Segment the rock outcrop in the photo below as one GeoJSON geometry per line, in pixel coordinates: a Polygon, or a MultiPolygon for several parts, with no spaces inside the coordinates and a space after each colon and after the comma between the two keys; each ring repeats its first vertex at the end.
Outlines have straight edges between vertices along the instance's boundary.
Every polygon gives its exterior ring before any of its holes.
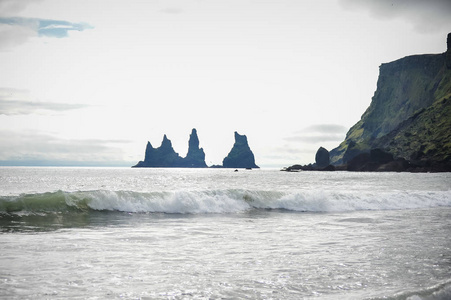
{"type": "MultiPolygon", "coordinates": [[[[331,163],[335,165],[347,164],[355,157],[363,153],[369,154],[372,149],[380,148],[396,157],[409,161],[414,157],[419,155],[422,159],[417,159],[419,163],[432,166],[442,165],[444,170],[451,167],[451,34],[448,34],[448,45],[447,52],[440,54],[430,54],[409,56],[390,63],[381,64],[376,90],[370,105],[361,118],[348,132],[344,141],[336,148],[330,152],[331,163]]],[[[441,168],[433,167],[437,170],[441,168]]]]}
{"type": "Polygon", "coordinates": [[[160,147],[154,149],[149,141],[147,144],[145,154],[145,159],[132,167],[162,167],[166,168],[171,167],[179,167],[202,168],[207,167],[205,160],[205,155],[203,149],[199,147],[199,141],[196,129],[193,129],[190,136],[188,153],[185,158],[180,157],[178,153],[176,153],[172,146],[172,142],[164,134],[163,140],[160,147]]]}
{"type": "Polygon", "coordinates": [[[316,155],[315,156],[315,163],[318,168],[324,168],[330,165],[329,151],[328,150],[322,147],[320,147],[317,151],[316,155]]]}
{"type": "Polygon", "coordinates": [[[283,169],[281,170],[291,172],[304,171],[335,171],[336,167],[330,164],[329,153],[329,151],[323,147],[320,147],[317,151],[315,157],[315,164],[301,165],[297,164],[283,169]]]}
{"type": "Polygon", "coordinates": [[[183,160],[183,165],[186,167],[199,168],[203,168],[207,167],[206,163],[205,162],[205,154],[203,148],[199,148],[199,140],[198,138],[196,129],[192,129],[192,133],[190,135],[188,151],[187,155],[183,160]]]}
{"type": "Polygon", "coordinates": [[[235,142],[231,150],[228,155],[224,158],[223,163],[223,168],[259,168],[255,163],[254,155],[250,148],[248,144],[247,138],[245,135],[241,135],[235,132],[235,142]]]}

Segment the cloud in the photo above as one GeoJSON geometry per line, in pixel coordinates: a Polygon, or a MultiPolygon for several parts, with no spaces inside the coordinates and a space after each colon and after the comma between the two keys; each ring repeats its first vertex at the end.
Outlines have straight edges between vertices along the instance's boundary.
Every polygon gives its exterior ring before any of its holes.
{"type": "Polygon", "coordinates": [[[16,14],[26,8],[29,4],[34,3],[40,2],[43,0],[0,0],[0,16],[16,14]]]}
{"type": "Polygon", "coordinates": [[[16,46],[20,45],[26,42],[29,38],[37,36],[37,32],[33,29],[28,27],[18,26],[14,26],[7,24],[0,24],[0,50],[9,49],[16,46]]]}
{"type": "Polygon", "coordinates": [[[83,31],[94,27],[86,23],[74,23],[66,21],[45,19],[14,17],[0,17],[0,50],[7,50],[15,46],[23,44],[33,37],[42,37],[63,38],[69,36],[69,31],[83,31]]]}
{"type": "Polygon", "coordinates": [[[34,131],[22,131],[0,130],[0,164],[5,165],[9,165],[19,162],[23,164],[29,164],[29,162],[62,162],[67,161],[72,163],[77,162],[80,164],[84,162],[100,162],[117,164],[124,155],[123,151],[120,146],[131,143],[127,140],[121,140],[71,139],[63,139],[34,131]]]}
{"type": "Polygon", "coordinates": [[[5,24],[9,25],[13,27],[22,27],[30,29],[36,32],[38,36],[44,36],[61,38],[63,37],[67,37],[69,31],[82,31],[88,29],[92,29],[93,27],[86,23],[74,23],[66,21],[46,19],[29,18],[15,17],[2,17],[0,20],[0,24],[5,24]]]}
{"type": "Polygon", "coordinates": [[[7,50],[13,47],[23,44],[33,37],[55,37],[60,38],[68,36],[68,32],[73,30],[80,31],[94,28],[90,25],[85,23],[74,23],[66,21],[46,19],[15,17],[15,16],[31,4],[40,2],[43,0],[0,0],[0,50],[7,50]]]}
{"type": "Polygon", "coordinates": [[[34,101],[28,100],[29,95],[27,90],[16,89],[10,88],[0,88],[0,115],[25,115],[37,113],[40,113],[44,111],[51,112],[60,112],[88,107],[88,105],[84,104],[73,104],[50,102],[46,102],[34,101]]]}
{"type": "Polygon", "coordinates": [[[422,33],[433,32],[437,30],[451,26],[451,1],[447,0],[429,0],[427,1],[421,0],[345,0],[340,0],[341,5],[346,9],[355,10],[366,10],[375,18],[388,20],[393,19],[403,19],[413,24],[415,30],[422,33]]]}
{"type": "Polygon", "coordinates": [[[319,124],[315,125],[309,126],[303,129],[302,132],[307,132],[328,133],[337,133],[341,134],[347,130],[346,126],[335,124],[319,124]]]}
{"type": "Polygon", "coordinates": [[[178,14],[183,13],[183,10],[179,8],[171,7],[170,7],[160,10],[162,13],[169,14],[178,14]]]}
{"type": "Polygon", "coordinates": [[[326,135],[310,135],[306,134],[308,135],[303,135],[287,137],[286,136],[285,140],[293,142],[302,142],[306,143],[315,144],[323,142],[338,142],[343,140],[343,136],[341,135],[336,134],[326,135]]]}
{"type": "Polygon", "coordinates": [[[344,139],[347,128],[344,126],[336,124],[317,124],[304,128],[303,130],[297,131],[291,136],[284,138],[286,141],[295,142],[301,142],[310,144],[314,144],[328,142],[339,142],[344,139]]]}
{"type": "Polygon", "coordinates": [[[20,101],[5,101],[0,99],[0,115],[21,115],[32,114],[37,113],[41,111],[47,111],[60,112],[70,110],[78,109],[88,107],[88,105],[80,104],[72,104],[49,102],[20,101]]]}

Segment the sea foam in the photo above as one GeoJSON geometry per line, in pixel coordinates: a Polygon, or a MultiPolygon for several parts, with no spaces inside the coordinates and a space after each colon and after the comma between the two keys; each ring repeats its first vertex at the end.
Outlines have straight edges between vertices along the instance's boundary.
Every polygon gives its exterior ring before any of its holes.
{"type": "Polygon", "coordinates": [[[192,214],[225,213],[235,213],[258,209],[280,209],[301,212],[340,212],[366,210],[389,210],[412,209],[439,207],[451,207],[451,191],[398,191],[384,192],[326,191],[308,190],[288,192],[256,190],[232,189],[223,190],[183,191],[145,192],[100,190],[69,192],[60,191],[48,193],[26,194],[15,196],[0,196],[0,214],[19,215],[23,214],[46,213],[84,212],[91,211],[116,211],[138,213],[169,213],[192,214]]]}

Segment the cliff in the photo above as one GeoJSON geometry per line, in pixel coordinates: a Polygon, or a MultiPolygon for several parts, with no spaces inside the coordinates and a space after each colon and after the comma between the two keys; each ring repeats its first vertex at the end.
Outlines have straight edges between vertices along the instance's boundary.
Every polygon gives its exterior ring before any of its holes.
{"type": "Polygon", "coordinates": [[[259,168],[255,163],[255,159],[253,153],[250,148],[248,144],[247,138],[245,135],[241,135],[235,132],[235,142],[231,150],[228,155],[224,158],[223,163],[223,168],[259,168]]]}
{"type": "Polygon", "coordinates": [[[430,107],[420,110],[388,134],[374,141],[372,146],[384,149],[392,154],[396,157],[405,159],[418,166],[431,169],[431,171],[451,171],[451,97],[447,97],[433,103],[430,107]]]}
{"type": "Polygon", "coordinates": [[[149,141],[147,144],[145,154],[145,159],[132,167],[185,167],[200,168],[207,167],[205,160],[205,155],[203,149],[199,147],[199,141],[196,129],[193,129],[189,140],[189,147],[187,155],[185,158],[180,157],[178,153],[175,152],[172,146],[172,142],[164,134],[163,140],[160,147],[154,149],[149,141]]]}
{"type": "Polygon", "coordinates": [[[336,148],[330,152],[331,164],[338,165],[346,163],[361,153],[369,153],[371,149],[382,148],[397,157],[418,160],[417,156],[421,156],[423,160],[427,159],[432,163],[448,163],[451,158],[450,146],[451,118],[450,109],[451,87],[451,34],[448,34],[448,47],[447,52],[440,54],[414,55],[381,65],[376,90],[370,105],[361,118],[348,132],[344,141],[336,148]]]}

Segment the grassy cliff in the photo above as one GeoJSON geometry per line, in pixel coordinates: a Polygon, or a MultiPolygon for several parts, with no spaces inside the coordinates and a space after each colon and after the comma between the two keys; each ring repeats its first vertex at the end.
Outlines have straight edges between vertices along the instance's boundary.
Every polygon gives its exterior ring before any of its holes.
{"type": "Polygon", "coordinates": [[[440,160],[449,159],[450,152],[449,135],[451,131],[451,116],[450,109],[451,89],[451,66],[450,62],[451,50],[441,54],[414,55],[381,65],[376,91],[370,105],[361,118],[348,132],[344,141],[336,148],[330,152],[332,164],[341,164],[347,162],[358,154],[380,146],[397,156],[409,159],[414,153],[429,153],[434,160],[440,160]]]}
{"type": "Polygon", "coordinates": [[[402,123],[394,130],[374,142],[374,146],[385,149],[397,157],[401,157],[411,161],[428,160],[438,162],[451,162],[451,97],[448,96],[436,102],[428,108],[420,110],[410,118],[402,123]]]}

